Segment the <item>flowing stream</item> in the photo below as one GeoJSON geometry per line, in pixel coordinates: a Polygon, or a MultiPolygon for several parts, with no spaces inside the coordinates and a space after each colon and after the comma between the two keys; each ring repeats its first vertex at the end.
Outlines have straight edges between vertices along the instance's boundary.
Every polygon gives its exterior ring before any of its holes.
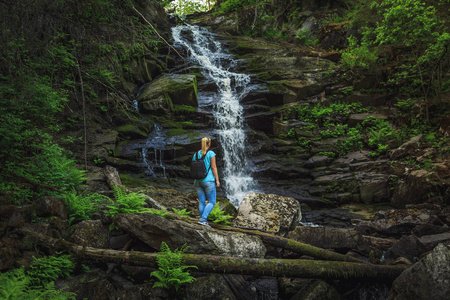
{"type": "Polygon", "coordinates": [[[240,99],[252,88],[249,75],[237,73],[231,71],[236,65],[236,61],[230,54],[225,53],[220,42],[216,40],[213,34],[204,28],[196,26],[179,26],[172,29],[174,45],[185,48],[189,56],[188,62],[200,67],[202,75],[217,86],[217,92],[213,95],[199,91],[198,96],[200,109],[212,105],[212,112],[215,122],[215,133],[222,148],[224,166],[218,166],[219,170],[222,175],[221,182],[224,186],[227,197],[237,207],[246,194],[257,189],[257,183],[252,177],[246,152],[246,135],[244,129],[244,123],[243,108],[240,104],[240,99]]]}

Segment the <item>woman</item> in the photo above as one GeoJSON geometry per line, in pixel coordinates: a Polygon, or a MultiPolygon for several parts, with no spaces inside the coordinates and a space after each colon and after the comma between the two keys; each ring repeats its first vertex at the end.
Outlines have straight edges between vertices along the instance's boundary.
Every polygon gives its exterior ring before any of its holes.
{"type": "Polygon", "coordinates": [[[195,180],[194,183],[198,196],[199,202],[199,207],[200,217],[198,223],[203,225],[210,226],[207,221],[208,216],[212,210],[216,203],[216,187],[220,187],[220,183],[216,163],[216,155],[213,151],[209,149],[211,145],[211,139],[207,137],[203,137],[201,141],[201,150],[194,154],[193,159],[194,161],[197,154],[199,158],[205,156],[204,160],[206,168],[208,171],[207,176],[203,179],[199,180],[195,180]],[[206,199],[208,203],[206,205],[206,199]]]}

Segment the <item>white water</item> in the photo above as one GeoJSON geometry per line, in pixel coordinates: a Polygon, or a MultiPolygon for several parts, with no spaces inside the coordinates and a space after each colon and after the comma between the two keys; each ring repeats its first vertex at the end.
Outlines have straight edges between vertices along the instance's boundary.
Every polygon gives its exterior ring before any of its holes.
{"type": "MultiPolygon", "coordinates": [[[[216,134],[222,148],[224,166],[218,166],[222,175],[221,182],[224,186],[227,198],[237,207],[247,193],[256,190],[257,183],[251,176],[245,147],[246,143],[246,136],[244,130],[244,122],[243,109],[240,103],[240,99],[250,88],[250,75],[228,71],[235,66],[236,61],[233,57],[222,50],[222,46],[214,37],[212,33],[205,29],[197,26],[179,26],[172,29],[175,46],[180,46],[186,49],[189,55],[188,62],[199,66],[203,75],[217,85],[218,89],[212,100],[216,134]]],[[[199,91],[199,107],[205,106],[211,102],[211,98],[203,97],[199,91]]]]}

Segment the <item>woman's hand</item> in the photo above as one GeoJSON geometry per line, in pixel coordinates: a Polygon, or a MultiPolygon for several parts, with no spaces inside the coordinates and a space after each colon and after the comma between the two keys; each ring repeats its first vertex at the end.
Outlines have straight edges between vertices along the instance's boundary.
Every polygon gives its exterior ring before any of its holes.
{"type": "Polygon", "coordinates": [[[220,182],[217,178],[215,181],[216,185],[216,187],[220,187],[220,182]]]}

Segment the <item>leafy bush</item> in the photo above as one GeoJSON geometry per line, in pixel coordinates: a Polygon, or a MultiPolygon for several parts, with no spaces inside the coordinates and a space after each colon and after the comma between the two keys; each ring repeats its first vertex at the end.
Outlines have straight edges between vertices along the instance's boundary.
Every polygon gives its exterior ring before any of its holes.
{"type": "Polygon", "coordinates": [[[302,44],[307,46],[311,46],[317,44],[318,44],[319,40],[315,37],[313,36],[309,30],[302,30],[300,29],[297,31],[296,38],[299,39],[302,44]]]}
{"type": "Polygon", "coordinates": [[[221,2],[220,6],[219,13],[226,13],[236,11],[243,7],[253,4],[254,4],[254,2],[250,0],[227,0],[223,2],[221,2]]]}
{"type": "Polygon", "coordinates": [[[350,69],[357,67],[360,67],[364,69],[369,69],[373,67],[378,57],[377,54],[377,50],[374,48],[369,48],[369,44],[367,41],[363,40],[360,46],[358,46],[357,41],[355,37],[352,36],[348,38],[349,44],[348,48],[342,52],[342,65],[347,68],[350,69]]]}
{"type": "Polygon", "coordinates": [[[191,283],[196,279],[190,275],[189,271],[185,271],[186,269],[191,268],[198,268],[195,266],[185,266],[182,259],[182,255],[188,248],[176,249],[173,253],[170,249],[166,243],[162,241],[161,246],[161,251],[157,255],[158,270],[151,272],[151,276],[156,277],[159,281],[154,283],[153,287],[160,287],[170,289],[174,288],[176,292],[184,284],[191,283]]]}

